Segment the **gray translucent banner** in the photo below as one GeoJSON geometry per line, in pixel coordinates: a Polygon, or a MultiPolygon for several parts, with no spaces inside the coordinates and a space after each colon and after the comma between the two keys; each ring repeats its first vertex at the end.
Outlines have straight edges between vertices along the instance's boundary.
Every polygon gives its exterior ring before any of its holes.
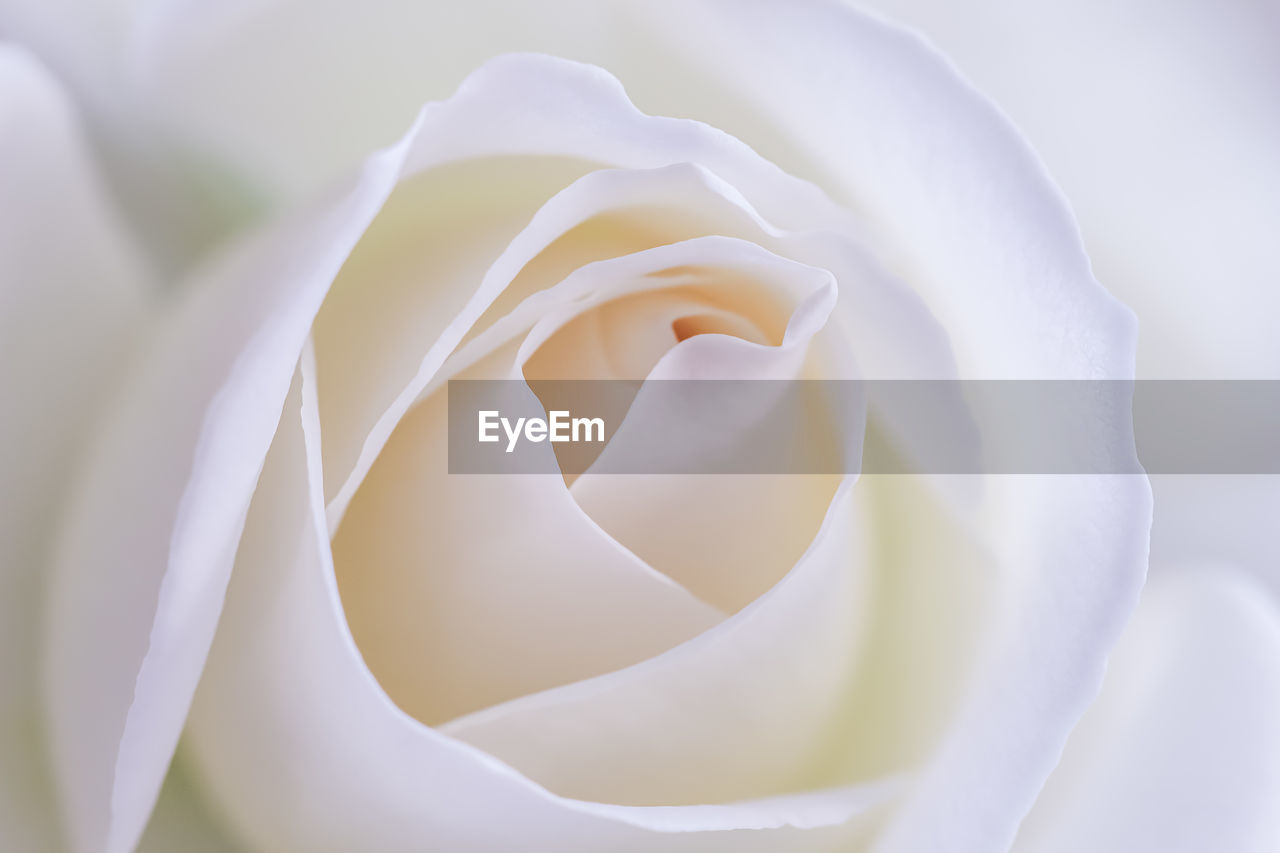
{"type": "Polygon", "coordinates": [[[731,380],[603,381],[452,380],[448,384],[448,471],[455,474],[599,473],[604,474],[1143,474],[1280,474],[1280,381],[1097,380],[1021,381],[818,381],[731,380]]]}

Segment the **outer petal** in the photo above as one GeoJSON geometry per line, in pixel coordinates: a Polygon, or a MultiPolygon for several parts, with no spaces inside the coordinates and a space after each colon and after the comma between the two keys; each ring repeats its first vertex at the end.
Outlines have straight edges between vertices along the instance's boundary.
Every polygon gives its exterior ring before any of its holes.
{"type": "Polygon", "coordinates": [[[53,849],[55,835],[38,707],[39,623],[44,595],[45,569],[57,512],[83,441],[95,426],[95,414],[113,386],[113,376],[129,338],[143,318],[149,274],[120,225],[117,213],[104,196],[78,124],[60,88],[24,50],[0,44],[0,210],[0,848],[15,850],[53,849]]]}
{"type": "Polygon", "coordinates": [[[110,423],[82,482],[59,548],[50,631],[49,701],[55,762],[73,848],[86,851],[124,851],[134,847],[158,792],[184,720],[215,627],[240,528],[301,347],[330,281],[397,179],[404,146],[375,155],[353,185],[247,246],[198,287],[151,345],[110,423]]]}
{"type": "Polygon", "coordinates": [[[863,216],[871,232],[870,240],[891,269],[916,289],[949,334],[963,378],[1118,378],[1132,373],[1133,318],[1093,280],[1072,216],[1028,146],[990,104],[959,80],[949,66],[917,38],[826,0],[784,5],[761,1],[702,0],[685,10],[686,25],[664,31],[691,73],[730,105],[707,110],[703,119],[749,142],[781,167],[810,180],[863,216]],[[758,50],[767,32],[770,49],[758,50]]]}
{"type": "Polygon", "coordinates": [[[1057,853],[1151,850],[1192,853],[1208,850],[1260,853],[1280,849],[1280,652],[1280,613],[1261,587],[1228,573],[1201,570],[1152,580],[1112,659],[1102,693],[1072,734],[1061,761],[1021,829],[1014,850],[1057,853]]]}
{"type": "Polygon", "coordinates": [[[1280,231],[1280,114],[1275,105],[1280,93],[1280,7],[1268,2],[1216,4],[1153,0],[1084,0],[1068,3],[986,0],[961,6],[941,0],[873,0],[868,4],[918,28],[944,51],[1020,125],[1070,197],[1100,280],[1137,312],[1143,323],[1138,362],[1141,377],[1280,377],[1280,338],[1273,333],[1280,297],[1275,285],[1280,249],[1271,236],[1280,231]]]}
{"type": "MultiPolygon", "coordinates": [[[[1280,6],[1268,2],[1213,4],[1187,2],[1081,0],[1069,3],[986,0],[962,6],[942,0],[872,0],[869,4],[919,28],[1016,121],[1071,199],[1099,279],[1141,318],[1137,374],[1143,378],[1280,378],[1280,286],[1280,246],[1271,236],[1280,232],[1280,64],[1280,6]]],[[[1227,563],[1258,576],[1280,596],[1280,540],[1271,533],[1280,508],[1280,477],[1153,477],[1157,511],[1152,534],[1152,570],[1198,563],[1227,563]]]]}
{"type": "MultiPolygon", "coordinates": [[[[1081,0],[1069,3],[986,0],[961,5],[941,0],[871,0],[868,4],[920,29],[1017,122],[1070,198],[1099,279],[1141,318],[1137,374],[1143,378],[1280,378],[1280,337],[1274,329],[1280,310],[1280,245],[1270,236],[1280,232],[1280,82],[1280,6],[1267,2],[1236,3],[1081,0]]],[[[1280,509],[1280,477],[1153,477],[1157,511],[1152,533],[1152,571],[1195,564],[1226,563],[1256,575],[1280,596],[1280,540],[1271,532],[1280,509]]]]}

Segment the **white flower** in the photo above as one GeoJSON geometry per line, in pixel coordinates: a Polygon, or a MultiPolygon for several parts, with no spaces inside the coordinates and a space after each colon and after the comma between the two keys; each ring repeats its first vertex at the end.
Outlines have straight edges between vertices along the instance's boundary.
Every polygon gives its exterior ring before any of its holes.
{"type": "MultiPolygon", "coordinates": [[[[48,618],[14,622],[16,701],[0,743],[27,749],[5,786],[35,777],[33,636],[46,638],[44,711],[64,842],[72,851],[131,851],[145,832],[174,751],[230,836],[249,850],[935,850],[1070,849],[1115,843],[1127,802],[1097,794],[1120,768],[1142,781],[1170,735],[1148,722],[1166,702],[1213,679],[1227,698],[1264,672],[1247,712],[1209,697],[1171,717],[1175,737],[1209,730],[1234,713],[1240,743],[1275,749],[1261,734],[1279,699],[1274,615],[1241,588],[1175,586],[1144,606],[1104,693],[1074,735],[1145,575],[1150,499],[1145,477],[998,477],[959,494],[942,478],[797,478],[451,477],[443,470],[443,382],[453,375],[784,375],[1003,378],[1120,378],[1133,376],[1134,321],[1093,279],[1067,208],[1013,128],[917,39],[833,3],[701,3],[559,4],[554,19],[525,6],[458,13],[351,5],[295,16],[278,7],[161,8],[127,26],[128,61],[98,57],[98,100],[117,165],[159,149],[172,176],[174,138],[271,186],[282,213],[194,272],[114,394],[109,361],[144,310],[116,294],[87,334],[13,346],[27,368],[0,390],[41,400],[4,423],[4,496],[22,584],[50,578],[48,618]],[[88,397],[37,386],[94,382],[83,366],[30,362],[39,347],[96,361],[112,415],[100,422],[88,397]],[[1134,687],[1125,677],[1189,637],[1215,640],[1168,679],[1134,687]],[[54,464],[78,454],[90,433],[89,462],[67,489],[54,464]],[[81,418],[82,430],[44,432],[58,419],[81,418]],[[302,52],[283,62],[281,26],[302,52]],[[375,53],[333,49],[368,36],[375,53]],[[367,155],[406,124],[401,141],[367,155]],[[1187,600],[1211,604],[1188,619],[1187,600]]],[[[50,242],[29,243],[15,274],[40,310],[55,313],[61,280],[79,299],[147,276],[116,242],[84,257],[105,279],[56,265],[50,242]]],[[[68,171],[84,154],[40,144],[76,136],[64,123],[7,126],[18,156],[62,178],[0,202],[7,223],[41,194],[77,211],[90,178],[68,171]]],[[[200,831],[164,797],[145,845],[187,847],[200,831]]],[[[18,57],[2,79],[40,105],[62,104],[46,78],[18,57]]],[[[1234,750],[1197,761],[1194,771],[1228,772],[1245,758],[1234,750]]],[[[1243,839],[1264,846],[1273,829],[1255,807],[1243,839]]],[[[46,840],[55,832],[34,811],[12,825],[46,840]]],[[[114,220],[104,209],[71,232],[81,242],[114,220]]],[[[155,226],[146,237],[180,258],[174,235],[155,226]]],[[[85,67],[62,53],[63,73],[83,80],[85,67]]],[[[19,19],[45,44],[34,7],[19,19]]],[[[27,307],[3,319],[50,324],[27,307]]],[[[872,412],[880,429],[895,432],[893,412],[872,412]]]]}

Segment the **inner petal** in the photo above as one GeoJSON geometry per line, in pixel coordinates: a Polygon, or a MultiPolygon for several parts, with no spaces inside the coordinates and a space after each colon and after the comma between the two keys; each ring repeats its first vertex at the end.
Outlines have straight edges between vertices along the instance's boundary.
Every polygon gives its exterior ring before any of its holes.
{"type": "Polygon", "coordinates": [[[326,497],[331,497],[353,464],[372,421],[412,379],[426,350],[424,343],[437,339],[470,298],[487,268],[553,194],[596,166],[581,160],[546,157],[494,157],[448,164],[407,179],[392,195],[335,280],[314,325],[325,449],[326,497]]]}
{"type": "MultiPolygon", "coordinates": [[[[720,375],[725,379],[797,378],[817,356],[807,352],[812,336],[821,330],[821,316],[807,319],[818,324],[788,344],[786,330],[803,312],[794,299],[805,291],[796,283],[815,271],[784,263],[772,271],[783,277],[788,288],[764,275],[746,276],[741,266],[761,259],[742,249],[738,268],[688,267],[675,279],[687,281],[683,286],[629,294],[584,311],[580,305],[567,305],[564,312],[582,311],[570,319],[554,313],[539,323],[526,340],[522,353],[531,349],[522,374],[529,380],[579,379],[628,380],[720,375]],[[723,374],[723,364],[738,372],[723,374]],[[699,332],[682,337],[678,330],[699,332]]],[[[575,500],[614,538],[697,596],[731,613],[759,597],[785,574],[809,546],[841,479],[839,463],[833,463],[829,475],[675,475],[632,472],[617,474],[586,472],[579,477],[567,476],[575,500]]],[[[601,455],[616,451],[626,432],[626,420],[601,455]]],[[[777,439],[805,442],[811,437],[802,430],[777,439]]],[[[821,284],[813,284],[807,302],[824,294],[821,284]]],[[[661,422],[666,413],[658,412],[658,429],[674,425],[661,422]]]]}
{"type": "Polygon", "coordinates": [[[698,335],[709,334],[722,334],[758,343],[766,342],[760,330],[744,318],[734,315],[704,313],[683,315],[672,322],[672,331],[678,343],[698,335]]]}
{"type": "Polygon", "coordinates": [[[864,646],[868,621],[870,538],[858,524],[867,517],[847,487],[830,505],[826,527],[788,576],[754,604],[707,633],[659,657],[624,670],[515,701],[450,722],[443,731],[491,752],[561,795],[639,805],[715,803],[818,788],[827,782],[828,743],[851,723],[844,716],[846,694],[864,646]]]}
{"type": "MultiPolygon", "coordinates": [[[[385,691],[406,711],[429,725],[534,691],[614,670],[664,651],[717,623],[724,615],[648,567],[605,534],[575,505],[558,476],[448,475],[446,394],[436,394],[414,409],[398,426],[352,503],[332,542],[339,589],[353,636],[385,691]]],[[[507,349],[478,365],[471,375],[488,376],[513,354],[507,349]]]]}

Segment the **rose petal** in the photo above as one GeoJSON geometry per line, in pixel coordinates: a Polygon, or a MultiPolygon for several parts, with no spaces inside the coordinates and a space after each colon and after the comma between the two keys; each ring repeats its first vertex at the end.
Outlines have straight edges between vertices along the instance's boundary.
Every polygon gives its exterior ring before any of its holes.
{"type": "Polygon", "coordinates": [[[706,1],[679,5],[686,25],[662,31],[708,87],[724,93],[726,106],[708,111],[704,119],[750,142],[766,156],[796,174],[814,179],[838,200],[867,215],[877,250],[921,296],[950,336],[963,376],[988,378],[1119,377],[1132,370],[1130,350],[1114,344],[1133,338],[1133,318],[1093,280],[1076,227],[1064,202],[1017,131],[917,38],[833,2],[790,3],[706,1]],[[762,33],[770,33],[771,50],[757,50],[762,33]]]}
{"type": "Polygon", "coordinates": [[[1280,293],[1274,285],[1280,254],[1270,235],[1280,232],[1280,115],[1275,108],[1280,58],[1273,46],[1280,35],[1280,15],[1273,3],[1212,4],[1089,0],[1067,4],[986,1],[960,12],[953,4],[931,0],[880,0],[869,4],[921,29],[1020,125],[1071,200],[1100,280],[1137,312],[1143,323],[1137,366],[1142,378],[1278,378],[1280,345],[1272,320],[1280,311],[1280,293]]]}
{"type": "Polygon", "coordinates": [[[352,185],[246,247],[196,288],[149,348],[109,424],[83,479],[60,544],[52,603],[49,696],[55,767],[65,800],[74,850],[119,852],[133,848],[152,807],[181,729],[215,627],[238,536],[296,359],[323,294],[342,261],[394,184],[404,153],[404,144],[375,156],[352,185]]]}
{"type": "Polygon", "coordinates": [[[868,531],[856,522],[866,519],[865,509],[855,507],[848,487],[837,493],[820,533],[783,582],[722,625],[658,658],[598,678],[530,696],[451,722],[441,730],[494,754],[562,795],[638,805],[723,802],[821,786],[834,735],[850,723],[836,714],[865,644],[869,602],[868,531]]]}
{"type": "MultiPolygon", "coordinates": [[[[380,683],[400,708],[429,725],[526,693],[610,671],[660,653],[718,623],[724,615],[657,572],[613,541],[575,505],[559,474],[454,476],[448,470],[446,396],[441,392],[411,411],[399,425],[357,494],[333,541],[337,577],[350,629],[380,683]]],[[[511,347],[481,362],[471,375],[482,379],[511,364],[511,347]]]]}
{"type": "Polygon", "coordinates": [[[42,734],[38,687],[45,574],[60,502],[102,402],[109,395],[130,335],[143,323],[152,278],[101,185],[75,113],[58,83],[23,49],[0,44],[0,224],[0,446],[0,686],[0,848],[16,850],[54,849],[57,832],[42,734]]]}
{"type": "Polygon", "coordinates": [[[655,659],[610,675],[526,697],[448,724],[444,730],[488,749],[558,792],[603,791],[632,802],[663,801],[664,796],[712,797],[753,785],[835,785],[911,772],[945,741],[958,701],[964,697],[1009,580],[992,557],[938,498],[906,477],[870,477],[856,483],[851,497],[843,492],[809,554],[781,584],[718,628],[655,659]],[[830,537],[851,537],[843,554],[830,553],[830,537]],[[826,650],[825,639],[855,644],[860,651],[841,645],[826,650]],[[844,668],[825,669],[833,659],[845,661],[844,668]],[[756,775],[762,765],[776,773],[756,775]]]}
{"type": "Polygon", "coordinates": [[[1149,485],[1143,476],[1059,476],[988,477],[984,502],[976,508],[979,534],[993,551],[1001,578],[993,583],[1001,592],[994,598],[964,697],[953,713],[945,739],[922,770],[919,781],[875,848],[886,851],[927,849],[945,843],[955,850],[985,850],[1008,843],[1060,752],[1063,741],[1099,686],[1106,654],[1135,601],[1145,567],[1151,507],[1149,485]]]}
{"type": "Polygon", "coordinates": [[[1071,736],[1060,762],[1021,829],[1014,849],[1050,853],[1087,850],[1231,851],[1264,853],[1280,847],[1280,731],[1280,614],[1265,590],[1243,577],[1202,569],[1152,579],[1113,656],[1102,691],[1071,736]]]}
{"type": "MultiPolygon", "coordinates": [[[[645,441],[647,424],[670,425],[662,396],[651,408],[647,387],[642,387],[599,458],[572,486],[573,498],[609,533],[648,562],[701,597],[728,612],[736,612],[774,585],[809,548],[841,477],[735,475],[731,477],[647,475],[637,472],[616,475],[600,474],[616,456],[626,459],[631,440],[645,441]]],[[[741,276],[779,277],[773,288],[783,294],[793,312],[780,339],[771,347],[725,335],[696,336],[672,345],[670,318],[650,322],[651,328],[668,331],[659,358],[634,365],[635,372],[621,372],[621,379],[642,376],[658,381],[690,379],[793,379],[805,375],[802,369],[811,360],[810,343],[822,332],[836,300],[835,280],[827,272],[776,259],[760,249],[715,237],[663,248],[699,248],[689,259],[731,274],[730,287],[718,303],[732,309],[735,293],[745,290],[741,276]]],[[[592,341],[603,340],[602,348],[615,351],[628,336],[619,330],[638,320],[621,305],[615,325],[596,334],[572,335],[576,322],[554,334],[541,329],[565,322],[559,312],[546,315],[521,346],[522,355],[538,345],[539,368],[547,378],[584,376],[573,360],[585,354],[589,363],[618,364],[622,359],[593,351],[592,341]],[[562,350],[561,365],[548,367],[542,357],[553,344],[562,350]]],[[[693,456],[712,450],[689,436],[679,450],[693,456]]],[[[779,443],[812,441],[810,433],[775,436],[779,443]]],[[[592,305],[589,300],[563,311],[584,311],[592,305]]],[[[845,470],[836,459],[827,472],[835,475],[845,470]]],[[[600,302],[614,294],[591,289],[600,302]]],[[[680,315],[682,306],[659,306],[680,315]]],[[[726,437],[714,436],[712,446],[721,446],[726,437]]],[[[660,256],[662,248],[642,255],[660,256]]]]}
{"type": "MultiPolygon", "coordinates": [[[[923,0],[880,0],[871,4],[919,28],[1018,123],[1072,201],[1099,280],[1135,310],[1142,323],[1137,359],[1141,378],[1277,378],[1280,374],[1280,337],[1275,333],[1280,291],[1274,284],[1280,261],[1273,235],[1280,228],[1280,115],[1274,107],[1280,70],[1280,16],[1274,3],[1219,4],[1140,2],[1021,3],[990,0],[975,8],[923,0]]],[[[1271,532],[1280,509],[1280,477],[1174,476],[1152,477],[1157,510],[1152,531],[1152,569],[1155,574],[1191,564],[1226,563],[1251,572],[1280,596],[1280,540],[1271,532]]]]}
{"type": "MultiPolygon", "coordinates": [[[[687,312],[698,311],[737,317],[747,322],[765,341],[735,339],[734,372],[724,372],[723,378],[795,378],[799,372],[791,362],[802,361],[809,341],[822,330],[837,299],[837,284],[830,272],[782,258],[753,243],[724,236],[706,236],[673,243],[588,264],[576,270],[553,288],[538,293],[541,316],[532,324],[516,352],[515,365],[527,379],[694,379],[692,368],[661,367],[663,361],[688,350],[692,343],[678,338],[672,324],[687,312]],[[782,361],[792,367],[765,374],[760,367],[782,361]],[[647,345],[629,346],[630,338],[654,336],[647,345]],[[598,329],[578,329],[577,324],[588,319],[603,326],[598,329]],[[650,358],[635,358],[634,351],[646,353],[650,358]],[[767,327],[777,340],[768,341],[767,327]],[[753,364],[741,365],[743,357],[753,364]]],[[[508,334],[520,327],[506,324],[508,334]]]]}
{"type": "Polygon", "coordinates": [[[487,269],[551,196],[593,166],[577,158],[485,157],[483,153],[493,140],[476,138],[477,159],[446,163],[405,179],[389,199],[335,281],[317,318],[315,330],[325,441],[326,492],[332,497],[344,484],[375,421],[418,372],[422,360],[472,298],[487,269]]]}

